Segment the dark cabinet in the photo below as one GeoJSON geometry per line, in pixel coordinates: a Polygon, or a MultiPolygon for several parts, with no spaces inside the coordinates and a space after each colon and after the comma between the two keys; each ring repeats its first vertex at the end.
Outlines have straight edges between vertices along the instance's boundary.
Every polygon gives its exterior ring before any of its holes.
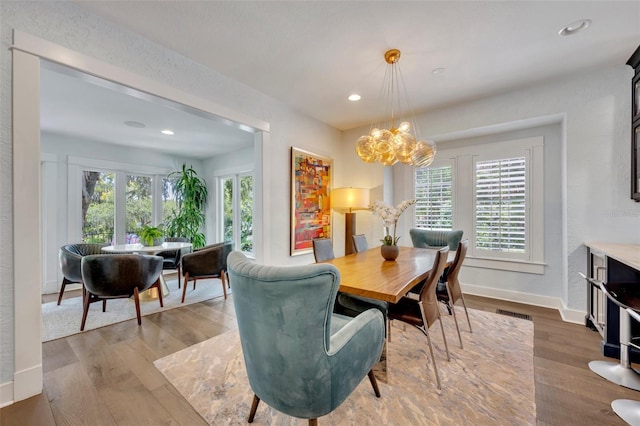
{"type": "Polygon", "coordinates": [[[631,129],[631,198],[640,203],[640,45],[626,63],[636,70],[632,82],[631,129]]]}

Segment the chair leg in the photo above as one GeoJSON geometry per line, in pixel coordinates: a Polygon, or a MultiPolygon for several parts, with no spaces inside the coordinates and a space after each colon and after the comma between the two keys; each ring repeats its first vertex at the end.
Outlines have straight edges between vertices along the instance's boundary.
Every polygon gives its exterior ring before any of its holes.
{"type": "Polygon", "coordinates": [[[137,287],[135,287],[134,290],[134,298],[136,310],[137,319],[139,327],[141,324],[141,316],[140,307],[139,296],[139,292],[137,287]]]}
{"type": "Polygon", "coordinates": [[[178,278],[178,289],[180,289],[181,285],[180,281],[181,275],[181,269],[180,265],[177,266],[178,278]]]}
{"type": "Polygon", "coordinates": [[[435,358],[432,344],[428,330],[428,329],[417,326],[414,327],[418,328],[427,338],[428,344],[435,374],[437,385],[438,390],[441,390],[441,384],[438,372],[435,358]]]}
{"type": "Polygon", "coordinates": [[[393,321],[389,318],[387,318],[387,341],[390,342],[391,342],[391,321],[393,321]]]}
{"type": "Polygon", "coordinates": [[[65,288],[67,283],[71,283],[64,276],[61,285],[61,287],[58,298],[57,305],[60,305],[62,300],[65,288]]]}
{"type": "MultiPolygon", "coordinates": [[[[160,282],[160,278],[158,278],[158,280],[151,286],[152,288],[154,287],[158,289],[158,296],[159,302],[161,307],[164,307],[163,302],[162,287],[161,289],[160,282]]],[[[179,279],[178,282],[180,281],[179,279]]]]}
{"type": "Polygon", "coordinates": [[[368,374],[369,379],[373,388],[376,397],[380,398],[380,393],[376,378],[375,377],[373,370],[370,370],[368,374]]]}
{"type": "Polygon", "coordinates": [[[317,418],[312,418],[314,419],[309,419],[309,426],[317,426],[318,423],[317,418]]]}
{"type": "Polygon", "coordinates": [[[441,318],[438,318],[438,319],[440,323],[442,333],[445,346],[445,348],[447,356],[447,361],[451,362],[450,361],[450,356],[448,348],[448,346],[445,333],[444,330],[443,323],[441,318]]]}
{"type": "Polygon", "coordinates": [[[228,288],[230,289],[230,281],[227,273],[225,270],[226,279],[228,288]]]}
{"type": "Polygon", "coordinates": [[[460,344],[461,349],[464,349],[460,331],[455,310],[455,307],[453,303],[452,304],[453,299],[451,295],[451,294],[448,282],[447,281],[446,285],[448,296],[447,307],[449,311],[453,313],[454,320],[456,327],[457,333],[459,338],[460,344]]]}
{"type": "Polygon", "coordinates": [[[248,419],[248,423],[252,423],[260,400],[258,396],[254,394],[253,402],[252,403],[249,416],[248,419]]]}
{"type": "Polygon", "coordinates": [[[105,299],[103,299],[102,302],[102,312],[106,312],[106,304],[107,300],[105,299]]]}
{"type": "Polygon", "coordinates": [[[86,291],[85,290],[84,299],[83,314],[81,324],[80,331],[83,331],[84,329],[87,317],[88,311],[90,304],[90,292],[86,291]]]}
{"type": "Polygon", "coordinates": [[[461,294],[461,298],[465,312],[469,327],[470,333],[472,333],[472,330],[470,321],[469,316],[464,298],[463,294],[462,296],[461,294]]]}
{"type": "Polygon", "coordinates": [[[222,281],[222,287],[225,301],[227,298],[226,286],[225,277],[225,271],[222,271],[220,275],[221,283],[222,281]]]}
{"type": "Polygon", "coordinates": [[[184,303],[185,297],[186,295],[187,285],[189,274],[187,271],[184,276],[183,290],[182,295],[181,303],[184,303]]]}

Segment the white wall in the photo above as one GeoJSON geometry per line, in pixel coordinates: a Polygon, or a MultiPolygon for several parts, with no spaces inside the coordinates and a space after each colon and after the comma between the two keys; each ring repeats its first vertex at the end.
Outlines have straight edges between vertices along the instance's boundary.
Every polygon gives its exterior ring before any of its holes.
{"type": "MultiPolygon", "coordinates": [[[[279,264],[299,264],[312,262],[312,255],[289,258],[289,215],[283,212],[289,212],[289,147],[293,145],[329,156],[338,150],[340,135],[339,131],[290,109],[277,101],[242,84],[216,73],[197,63],[93,15],[75,3],[15,2],[1,1],[0,6],[0,34],[2,46],[0,81],[0,209],[0,239],[10,244],[0,244],[0,403],[5,403],[14,375],[14,285],[39,285],[39,283],[14,282],[12,239],[13,220],[12,197],[12,125],[11,106],[12,58],[10,52],[13,29],[18,29],[62,46],[210,101],[259,120],[270,123],[270,133],[264,151],[270,160],[266,165],[264,186],[270,188],[269,206],[284,213],[264,215],[270,219],[264,227],[271,262],[279,264]]],[[[19,309],[21,301],[15,301],[19,309]]]]}
{"type": "MultiPolygon", "coordinates": [[[[536,122],[565,121],[560,133],[566,147],[560,151],[561,172],[546,176],[545,190],[549,184],[548,179],[557,179],[566,197],[558,196],[556,190],[545,198],[545,208],[560,209],[567,220],[561,220],[560,236],[547,237],[545,244],[547,262],[555,262],[549,256],[554,253],[549,244],[567,244],[560,256],[564,264],[559,272],[555,266],[550,268],[543,285],[539,286],[524,273],[493,281],[493,287],[504,289],[509,297],[521,297],[544,304],[549,301],[545,296],[551,295],[560,299],[560,307],[565,306],[575,314],[586,309],[585,283],[576,274],[586,269],[585,241],[601,241],[627,243],[640,243],[640,204],[630,199],[630,83],[633,73],[629,66],[621,65],[590,70],[555,81],[459,105],[428,112],[417,117],[422,134],[439,141],[490,133],[500,130],[519,127],[523,121],[536,122]]],[[[353,150],[355,140],[368,129],[362,128],[343,133],[342,161],[337,172],[346,179],[350,170],[371,181],[371,187],[383,184],[382,167],[361,163],[353,150]]],[[[482,285],[488,285],[494,276],[489,270],[473,276],[482,285]]],[[[553,222],[547,226],[559,227],[553,222]]]]}

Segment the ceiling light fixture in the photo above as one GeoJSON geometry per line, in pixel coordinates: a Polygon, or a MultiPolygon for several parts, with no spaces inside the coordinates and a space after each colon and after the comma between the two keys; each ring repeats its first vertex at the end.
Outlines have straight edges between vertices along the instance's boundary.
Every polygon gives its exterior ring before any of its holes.
{"type": "Polygon", "coordinates": [[[563,36],[567,36],[575,34],[589,27],[592,21],[589,19],[583,19],[574,22],[566,26],[559,31],[559,35],[563,36]]]}
{"type": "Polygon", "coordinates": [[[446,68],[441,67],[437,67],[439,68],[435,68],[432,70],[432,74],[437,75],[444,73],[445,69],[446,68]]]}
{"type": "Polygon", "coordinates": [[[351,94],[348,98],[349,101],[354,101],[352,102],[359,101],[361,98],[361,96],[357,94],[351,94]]]}
{"type": "Polygon", "coordinates": [[[386,166],[391,166],[398,162],[408,165],[413,165],[417,167],[426,167],[432,163],[436,153],[436,146],[433,141],[421,140],[418,127],[416,126],[414,118],[408,121],[403,116],[402,107],[408,105],[408,98],[402,75],[398,63],[401,52],[397,49],[390,49],[384,55],[385,60],[389,65],[385,73],[382,89],[385,98],[384,102],[385,112],[390,114],[390,124],[388,129],[383,128],[382,123],[378,122],[372,123],[369,134],[361,136],[356,143],[356,152],[361,159],[368,163],[380,163],[386,166]],[[401,104],[400,82],[402,86],[405,104],[401,104]],[[409,132],[413,129],[415,136],[409,132]],[[396,119],[399,123],[396,128],[396,119]]]}
{"type": "Polygon", "coordinates": [[[174,132],[172,130],[168,129],[163,129],[165,130],[161,130],[161,133],[167,135],[174,135],[174,132]]]}

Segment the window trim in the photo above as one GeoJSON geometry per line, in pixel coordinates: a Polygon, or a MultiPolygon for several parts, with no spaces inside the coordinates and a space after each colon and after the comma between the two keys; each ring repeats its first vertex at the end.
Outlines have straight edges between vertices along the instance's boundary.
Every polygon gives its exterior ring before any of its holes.
{"type": "MultiPolygon", "coordinates": [[[[452,189],[453,229],[464,229],[463,238],[469,239],[470,247],[464,266],[538,274],[544,274],[545,263],[544,254],[544,136],[536,136],[448,149],[440,147],[437,160],[432,164],[436,167],[447,162],[453,163],[452,176],[452,189]],[[472,249],[475,245],[475,168],[474,157],[488,158],[492,155],[496,157],[522,156],[524,150],[528,150],[529,162],[526,174],[529,176],[528,207],[529,214],[527,227],[529,252],[527,259],[520,259],[500,257],[488,257],[472,249]]],[[[412,196],[415,194],[415,168],[411,168],[412,196]]],[[[415,212],[411,223],[415,228],[415,212]]]]}

